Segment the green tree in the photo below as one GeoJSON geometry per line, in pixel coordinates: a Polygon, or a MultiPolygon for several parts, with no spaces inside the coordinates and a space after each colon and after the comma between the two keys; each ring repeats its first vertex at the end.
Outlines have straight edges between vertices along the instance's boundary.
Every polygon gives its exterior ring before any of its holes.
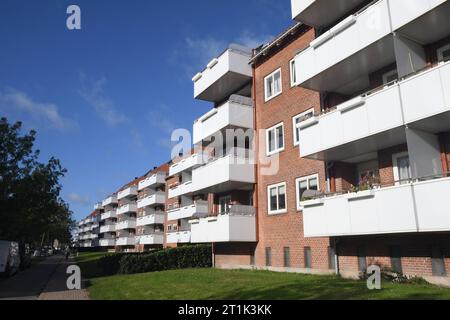
{"type": "Polygon", "coordinates": [[[36,132],[32,131],[21,136],[22,123],[18,122],[10,125],[6,118],[1,118],[0,123],[0,239],[19,241],[22,244],[35,244],[40,242],[44,233],[50,241],[56,238],[63,242],[68,242],[70,238],[70,232],[74,225],[68,205],[60,197],[61,187],[60,180],[67,171],[61,165],[58,159],[52,158],[46,163],[38,162],[39,150],[33,150],[36,132]]]}

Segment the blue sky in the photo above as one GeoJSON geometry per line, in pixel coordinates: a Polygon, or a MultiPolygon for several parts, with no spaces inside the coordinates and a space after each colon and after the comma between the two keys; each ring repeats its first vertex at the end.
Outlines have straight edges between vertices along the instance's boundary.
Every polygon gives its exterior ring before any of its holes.
{"type": "Polygon", "coordinates": [[[77,220],[91,212],[93,204],[135,177],[143,174],[149,169],[170,159],[170,135],[174,128],[185,128],[192,130],[192,122],[207,111],[212,105],[193,99],[192,76],[231,42],[254,46],[267,42],[290,25],[290,0],[179,0],[165,1],[143,0],[28,0],[1,0],[0,5],[0,113],[11,121],[22,120],[26,130],[33,128],[38,131],[37,147],[41,150],[43,162],[52,156],[59,158],[69,174],[63,179],[63,197],[70,205],[77,220]],[[81,7],[81,30],[69,31],[66,27],[66,9],[71,3],[81,7]]]}

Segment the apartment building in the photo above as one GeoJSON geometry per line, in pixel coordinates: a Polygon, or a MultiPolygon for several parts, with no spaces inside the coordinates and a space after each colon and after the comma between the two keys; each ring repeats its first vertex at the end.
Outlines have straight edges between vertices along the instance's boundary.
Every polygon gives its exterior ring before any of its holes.
{"type": "Polygon", "coordinates": [[[450,273],[450,210],[446,198],[450,189],[449,167],[450,105],[450,1],[397,0],[357,1],[292,0],[293,19],[315,27],[316,37],[295,56],[295,85],[320,93],[321,107],[318,113],[298,125],[300,138],[299,147],[301,159],[321,160],[326,163],[330,190],[303,202],[304,237],[310,238],[331,237],[336,246],[340,274],[354,276],[371,264],[377,264],[411,275],[442,277],[450,273]]]}
{"type": "Polygon", "coordinates": [[[78,246],[82,248],[88,248],[97,247],[99,243],[99,228],[100,214],[99,210],[95,209],[91,214],[84,219],[79,222],[78,223],[75,237],[74,239],[78,246]]]}

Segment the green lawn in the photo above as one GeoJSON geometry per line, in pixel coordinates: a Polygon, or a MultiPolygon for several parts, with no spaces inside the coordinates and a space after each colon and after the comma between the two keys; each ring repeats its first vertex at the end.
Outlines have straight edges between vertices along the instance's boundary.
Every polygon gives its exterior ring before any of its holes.
{"type": "Polygon", "coordinates": [[[241,299],[248,300],[281,299],[293,300],[304,299],[361,299],[365,300],[372,299],[450,299],[450,290],[430,285],[383,283],[381,291],[369,291],[364,281],[356,281],[346,280],[333,276],[319,276],[271,272],[265,271],[234,270],[196,269],[187,269],[143,274],[98,278],[92,279],[92,285],[89,289],[91,298],[101,300],[117,299],[122,300],[163,300],[167,299],[180,300],[191,299],[195,300],[224,299],[241,299]]]}
{"type": "Polygon", "coordinates": [[[97,266],[97,261],[102,257],[108,253],[102,252],[94,252],[92,253],[79,253],[78,257],[75,257],[75,261],[80,268],[81,269],[82,277],[85,278],[90,279],[101,276],[101,273],[97,266]]]}

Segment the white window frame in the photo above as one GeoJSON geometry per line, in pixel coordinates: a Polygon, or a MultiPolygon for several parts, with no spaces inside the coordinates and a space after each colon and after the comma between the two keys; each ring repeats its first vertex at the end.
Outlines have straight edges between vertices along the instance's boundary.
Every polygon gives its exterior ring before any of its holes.
{"type": "MultiPolygon", "coordinates": [[[[282,75],[281,68],[279,68],[264,78],[264,88],[265,102],[267,102],[279,95],[281,94],[283,90],[282,85],[282,75]],[[273,78],[274,79],[275,74],[279,72],[280,74],[280,91],[277,93],[276,93],[269,97],[268,95],[268,91],[267,82],[269,78],[273,78]]],[[[274,82],[275,81],[271,82],[274,83],[274,82]]]]}
{"type": "Polygon", "coordinates": [[[383,85],[387,85],[389,83],[387,79],[389,78],[387,77],[393,76],[391,75],[397,74],[398,77],[398,73],[397,69],[392,69],[394,70],[391,70],[383,74],[382,77],[383,85]]]}
{"type": "Polygon", "coordinates": [[[287,196],[287,187],[286,182],[282,182],[280,183],[267,186],[267,203],[268,207],[267,207],[269,216],[270,215],[276,215],[288,213],[287,212],[288,201],[287,196]],[[270,190],[274,188],[276,188],[277,192],[277,206],[279,209],[279,197],[278,190],[280,186],[284,186],[285,194],[285,209],[271,210],[271,197],[270,190]]]}
{"type": "Polygon", "coordinates": [[[320,188],[319,174],[317,173],[318,174],[313,174],[308,176],[300,177],[295,180],[296,188],[296,196],[297,210],[299,211],[303,210],[303,206],[301,205],[300,192],[299,186],[299,182],[303,181],[307,181],[308,189],[309,187],[309,180],[316,179],[317,179],[317,188],[319,192],[320,188]]]}
{"type": "Polygon", "coordinates": [[[267,129],[266,130],[266,152],[267,156],[268,156],[279,153],[285,150],[285,137],[284,126],[284,122],[281,122],[267,129]],[[272,151],[270,151],[269,132],[273,130],[275,133],[274,137],[275,139],[275,146],[276,148],[272,151]],[[276,134],[277,130],[276,129],[281,126],[282,127],[282,131],[283,135],[282,136],[283,142],[283,146],[282,148],[278,148],[279,143],[278,139],[278,135],[276,134]]]}
{"type": "Polygon", "coordinates": [[[295,87],[296,85],[296,79],[293,78],[297,78],[295,66],[295,58],[291,60],[290,60],[289,64],[290,72],[290,79],[291,87],[295,87]]]}
{"type": "Polygon", "coordinates": [[[312,113],[312,117],[316,116],[315,115],[315,111],[314,108],[311,108],[297,115],[292,118],[293,130],[293,145],[295,146],[299,146],[300,142],[300,136],[298,141],[296,141],[297,135],[297,130],[298,130],[296,122],[297,119],[302,117],[310,113],[312,113]]]}
{"type": "Polygon", "coordinates": [[[438,62],[439,61],[444,61],[444,59],[443,52],[450,49],[450,44],[446,44],[448,45],[445,45],[437,49],[438,62]]]}
{"type": "Polygon", "coordinates": [[[393,170],[393,174],[396,187],[397,186],[401,185],[401,182],[399,182],[400,179],[398,167],[398,159],[402,157],[408,156],[409,158],[409,153],[406,151],[404,152],[397,153],[392,155],[393,170]]]}

